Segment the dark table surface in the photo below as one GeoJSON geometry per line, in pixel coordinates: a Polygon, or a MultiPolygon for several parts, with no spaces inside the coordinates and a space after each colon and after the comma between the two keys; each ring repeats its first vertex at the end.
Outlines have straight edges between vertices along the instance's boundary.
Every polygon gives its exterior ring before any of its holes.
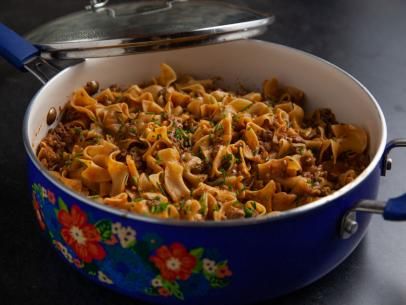
{"type": "MultiPolygon", "coordinates": [[[[261,39],[277,42],[310,52],[332,62],[346,70],[360,80],[375,96],[380,103],[387,120],[389,139],[406,135],[406,1],[398,0],[344,0],[340,1],[290,0],[257,1],[249,0],[247,4],[260,10],[273,12],[278,20],[261,39]]],[[[0,213],[1,233],[0,276],[1,304],[136,304],[140,303],[101,288],[84,279],[60,259],[45,239],[41,238],[33,212],[26,179],[26,163],[21,134],[22,119],[27,105],[41,84],[28,74],[17,71],[0,59],[0,159],[1,203],[3,207],[0,213]]],[[[267,302],[267,304],[334,305],[338,304],[355,305],[397,305],[406,304],[406,223],[392,223],[383,221],[380,216],[374,216],[366,237],[350,257],[332,272],[317,282],[301,290],[276,300],[267,302]]],[[[83,8],[86,0],[39,0],[35,1],[15,0],[0,0],[0,20],[22,34],[54,18],[83,8]]],[[[394,168],[382,181],[378,198],[386,199],[406,191],[406,153],[400,149],[393,153],[394,168]]],[[[235,3],[242,3],[245,1],[231,1],[235,3]]]]}

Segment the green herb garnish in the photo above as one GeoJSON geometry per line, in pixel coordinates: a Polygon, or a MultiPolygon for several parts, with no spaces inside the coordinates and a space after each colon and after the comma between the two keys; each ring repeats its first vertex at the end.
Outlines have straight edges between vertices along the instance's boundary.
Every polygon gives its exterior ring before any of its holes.
{"type": "Polygon", "coordinates": [[[231,165],[233,159],[233,155],[231,154],[227,154],[225,155],[224,155],[222,159],[222,164],[221,162],[222,166],[221,167],[225,169],[229,169],[231,165]]]}
{"type": "Polygon", "coordinates": [[[222,178],[219,182],[219,185],[221,185],[225,184],[226,180],[227,174],[226,170],[222,168],[220,168],[220,171],[222,175],[221,179],[222,178]]]}
{"type": "Polygon", "coordinates": [[[217,133],[221,134],[224,133],[224,127],[221,123],[220,121],[214,128],[214,132],[217,133]]]}
{"type": "Polygon", "coordinates": [[[186,130],[177,127],[175,130],[174,137],[180,141],[186,146],[191,146],[191,140],[189,136],[189,135],[186,130]]]}
{"type": "Polygon", "coordinates": [[[132,135],[137,135],[137,131],[135,127],[131,127],[130,126],[129,131],[132,135]]]}
{"type": "Polygon", "coordinates": [[[231,204],[234,206],[235,206],[239,207],[242,203],[238,200],[235,201],[231,204]]]}
{"type": "Polygon", "coordinates": [[[76,135],[80,136],[80,135],[82,132],[82,128],[78,127],[74,127],[73,129],[76,135]]]}
{"type": "Polygon", "coordinates": [[[134,185],[137,186],[138,182],[137,177],[135,176],[131,176],[131,179],[134,185]]]}
{"type": "Polygon", "coordinates": [[[163,164],[163,162],[161,158],[160,158],[158,154],[156,157],[156,163],[159,165],[163,164]]]}
{"type": "Polygon", "coordinates": [[[311,186],[314,187],[316,185],[317,181],[316,179],[310,179],[306,182],[311,186]]]}
{"type": "Polygon", "coordinates": [[[152,214],[157,214],[161,213],[165,211],[169,205],[169,203],[167,202],[160,202],[159,204],[153,205],[152,205],[150,210],[152,214]]]}
{"type": "Polygon", "coordinates": [[[82,128],[80,127],[74,127],[74,132],[78,137],[79,135],[79,140],[82,141],[84,141],[85,140],[82,128]]]}
{"type": "Polygon", "coordinates": [[[248,105],[247,106],[240,110],[240,112],[243,112],[247,110],[251,107],[252,107],[253,103],[252,103],[248,105]]]}
{"type": "Polygon", "coordinates": [[[254,210],[250,208],[246,207],[244,207],[245,218],[251,218],[254,214],[254,210]]]}
{"type": "Polygon", "coordinates": [[[166,193],[164,189],[161,184],[162,183],[157,183],[157,185],[160,191],[164,196],[166,193]]]}
{"type": "Polygon", "coordinates": [[[157,118],[153,119],[152,122],[156,125],[161,126],[161,121],[157,118]]]}
{"type": "Polygon", "coordinates": [[[94,137],[89,140],[90,145],[91,144],[98,144],[103,137],[101,136],[96,136],[94,137]]]}
{"type": "Polygon", "coordinates": [[[199,202],[201,207],[199,211],[202,215],[205,215],[207,212],[207,203],[206,205],[207,198],[207,194],[205,193],[200,197],[199,202]]]}
{"type": "Polygon", "coordinates": [[[177,140],[187,139],[189,138],[186,132],[186,131],[181,128],[177,128],[179,127],[175,128],[175,135],[174,133],[175,138],[179,139],[177,140]]]}

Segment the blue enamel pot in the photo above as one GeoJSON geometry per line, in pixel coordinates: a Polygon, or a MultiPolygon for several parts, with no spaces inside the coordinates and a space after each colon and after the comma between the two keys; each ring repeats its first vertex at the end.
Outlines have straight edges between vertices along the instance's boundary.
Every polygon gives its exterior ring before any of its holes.
{"type": "MultiPolygon", "coordinates": [[[[61,71],[46,82],[44,75],[40,75],[45,84],[29,104],[24,121],[23,136],[28,158],[29,179],[35,213],[41,227],[51,244],[66,262],[85,276],[101,285],[134,298],[161,304],[246,304],[283,295],[316,281],[340,264],[357,246],[366,232],[370,219],[370,213],[382,213],[385,219],[402,220],[406,218],[406,195],[382,203],[376,200],[380,177],[387,169],[389,150],[397,146],[405,146],[406,140],[395,140],[386,145],[387,135],[385,119],[377,102],[367,89],[351,76],[334,65],[304,52],[276,44],[252,40],[247,40],[221,44],[175,50],[107,58],[89,59],[61,71]],[[195,223],[184,221],[153,219],[101,205],[79,195],[53,179],[37,160],[35,153],[40,140],[56,123],[48,118],[49,109],[59,112],[73,90],[91,80],[98,80],[103,88],[113,83],[124,85],[143,81],[157,74],[160,62],[169,63],[177,71],[202,77],[221,76],[226,87],[239,82],[250,88],[257,88],[264,79],[275,76],[284,83],[292,84],[306,92],[308,109],[323,107],[332,109],[339,121],[361,125],[369,134],[369,152],[372,163],[352,182],[333,194],[315,202],[272,217],[214,222],[195,223]]],[[[3,33],[1,52],[18,67],[33,71],[38,53],[36,49],[19,40],[20,51],[16,53],[9,43],[5,46],[3,33]]]]}

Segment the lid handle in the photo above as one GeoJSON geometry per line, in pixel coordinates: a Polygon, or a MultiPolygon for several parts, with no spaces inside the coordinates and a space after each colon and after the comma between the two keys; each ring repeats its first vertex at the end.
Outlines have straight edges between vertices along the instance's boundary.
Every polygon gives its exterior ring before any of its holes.
{"type": "Polygon", "coordinates": [[[110,0],[90,0],[90,5],[88,5],[84,8],[87,10],[96,10],[105,6],[106,6],[109,1],[110,0]]]}
{"type": "Polygon", "coordinates": [[[172,9],[174,2],[187,2],[188,0],[163,0],[160,6],[153,5],[146,3],[140,3],[134,11],[118,12],[113,7],[107,7],[109,0],[90,0],[90,4],[85,7],[86,10],[91,11],[97,13],[107,13],[107,15],[113,18],[126,16],[141,15],[145,15],[152,14],[160,12],[167,10],[172,9]]]}

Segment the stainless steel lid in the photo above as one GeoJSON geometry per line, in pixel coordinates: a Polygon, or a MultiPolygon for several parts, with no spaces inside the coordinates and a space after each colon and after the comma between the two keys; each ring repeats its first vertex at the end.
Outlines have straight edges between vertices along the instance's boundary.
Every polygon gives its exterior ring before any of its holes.
{"type": "Polygon", "coordinates": [[[272,23],[274,19],[272,15],[260,13],[253,10],[215,1],[195,0],[140,1],[111,5],[107,5],[108,0],[91,0],[85,11],[78,12],[59,18],[40,27],[27,35],[27,39],[39,47],[42,52],[41,56],[47,58],[69,59],[114,56],[179,47],[221,42],[252,37],[263,33],[268,25],[272,23]]]}

